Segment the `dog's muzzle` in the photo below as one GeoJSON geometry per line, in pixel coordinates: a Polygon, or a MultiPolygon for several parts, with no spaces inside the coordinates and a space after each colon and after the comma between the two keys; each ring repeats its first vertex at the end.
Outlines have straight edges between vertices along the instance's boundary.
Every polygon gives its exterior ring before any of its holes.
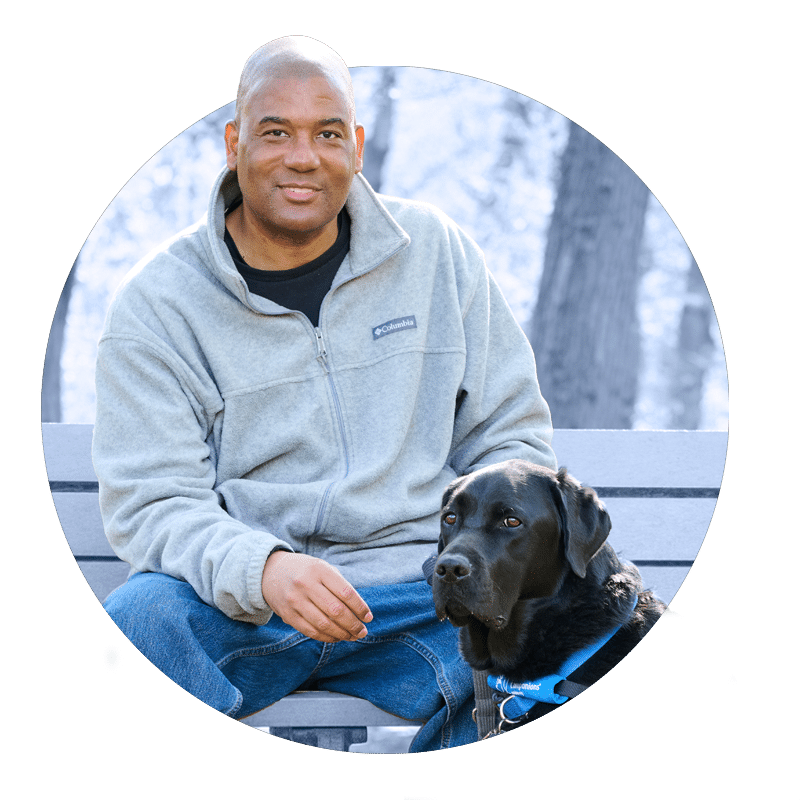
{"type": "Polygon", "coordinates": [[[500,631],[507,623],[507,617],[493,608],[492,594],[482,567],[474,565],[466,555],[456,552],[451,553],[443,552],[437,559],[433,570],[432,583],[437,616],[442,621],[448,620],[458,627],[465,625],[470,617],[474,617],[490,627],[500,631]]]}

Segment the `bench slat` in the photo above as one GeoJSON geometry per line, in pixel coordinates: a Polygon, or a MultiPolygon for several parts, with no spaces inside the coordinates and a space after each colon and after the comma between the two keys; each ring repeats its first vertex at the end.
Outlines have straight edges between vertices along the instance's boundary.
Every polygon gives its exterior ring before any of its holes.
{"type": "Polygon", "coordinates": [[[695,560],[709,526],[715,507],[715,500],[693,499],[656,499],[650,500],[628,499],[609,499],[604,501],[612,522],[612,528],[609,541],[621,557],[630,560],[695,560]]]}
{"type": "Polygon", "coordinates": [[[82,481],[97,482],[91,459],[91,448],[93,425],[85,424],[46,423],[42,425],[44,453],[49,481],[82,481]]]}
{"type": "Polygon", "coordinates": [[[61,493],[57,492],[52,495],[56,511],[73,554],[98,556],[102,555],[113,556],[114,552],[105,535],[99,505],[99,497],[96,492],[79,494],[75,493],[61,493]]]}
{"type": "MultiPolygon", "coordinates": [[[[642,499],[612,498],[604,501],[612,520],[611,544],[627,559],[672,559],[691,560],[695,558],[709,525],[715,506],[714,499],[642,499]]],[[[76,556],[114,556],[113,552],[105,536],[99,511],[97,494],[54,493],[53,498],[55,507],[71,549],[76,556]]]]}
{"type": "Polygon", "coordinates": [[[363,726],[420,726],[425,720],[407,720],[393,715],[380,709],[366,700],[332,692],[310,691],[291,694],[275,704],[243,720],[244,723],[253,727],[276,727],[281,726],[304,727],[322,726],[333,727],[358,725],[363,726]]]}
{"type": "Polygon", "coordinates": [[[671,602],[689,572],[690,568],[685,566],[649,566],[639,565],[638,568],[641,574],[644,588],[652,591],[667,604],[671,602]]]}
{"type": "MultiPolygon", "coordinates": [[[[560,464],[567,467],[581,482],[594,486],[625,487],[669,486],[718,488],[721,482],[727,447],[727,433],[722,431],[647,431],[556,429],[552,442],[560,464]]],[[[96,481],[91,461],[92,424],[43,424],[43,441],[49,479],[53,481],[96,481]]]]}
{"type": "Polygon", "coordinates": [[[126,582],[131,569],[127,563],[117,560],[110,562],[102,562],[78,560],[77,564],[83,576],[99,601],[103,603],[112,591],[126,582]]]}
{"type": "Polygon", "coordinates": [[[553,447],[561,466],[565,466],[582,483],[596,487],[720,487],[727,447],[727,433],[718,431],[659,431],[573,430],[559,429],[554,432],[553,447]]]}

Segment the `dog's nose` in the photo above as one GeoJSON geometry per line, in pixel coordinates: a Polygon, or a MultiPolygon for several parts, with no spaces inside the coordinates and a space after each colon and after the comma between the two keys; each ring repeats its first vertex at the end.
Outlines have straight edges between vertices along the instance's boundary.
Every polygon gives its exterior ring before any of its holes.
{"type": "Polygon", "coordinates": [[[471,569],[470,562],[463,556],[456,554],[442,555],[437,561],[434,573],[444,582],[453,583],[470,575],[471,569]]]}

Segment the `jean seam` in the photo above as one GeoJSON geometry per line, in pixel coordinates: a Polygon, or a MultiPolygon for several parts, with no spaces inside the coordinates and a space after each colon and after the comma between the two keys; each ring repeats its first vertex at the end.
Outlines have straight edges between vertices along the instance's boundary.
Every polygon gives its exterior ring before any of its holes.
{"type": "Polygon", "coordinates": [[[221,669],[236,659],[245,657],[269,655],[287,650],[307,639],[305,635],[297,633],[278,643],[268,646],[263,646],[244,648],[225,655],[225,656],[214,664],[221,669]]]}
{"type": "Polygon", "coordinates": [[[308,676],[307,680],[312,679],[317,672],[327,663],[331,656],[335,647],[335,643],[324,643],[317,664],[308,676]]]}
{"type": "Polygon", "coordinates": [[[405,644],[419,653],[433,667],[438,686],[444,698],[448,713],[447,719],[441,728],[442,748],[448,747],[451,737],[451,721],[455,716],[455,694],[445,676],[441,661],[436,654],[421,642],[408,634],[396,634],[388,636],[368,636],[361,640],[364,643],[392,642],[405,644]]]}
{"type": "Polygon", "coordinates": [[[236,714],[240,709],[243,703],[243,694],[236,686],[232,687],[235,689],[237,698],[235,703],[228,711],[221,712],[230,717],[235,717],[236,714]]]}

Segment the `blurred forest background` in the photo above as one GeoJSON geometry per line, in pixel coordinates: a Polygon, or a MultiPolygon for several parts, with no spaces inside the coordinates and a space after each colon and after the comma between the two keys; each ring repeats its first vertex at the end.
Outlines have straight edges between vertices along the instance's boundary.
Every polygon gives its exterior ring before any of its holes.
{"type": "MultiPolygon", "coordinates": [[[[429,201],[442,209],[477,241],[512,310],[534,346],[542,391],[551,406],[555,428],[727,429],[727,374],[716,317],[700,271],[678,230],[651,192],[623,162],[594,137],[553,110],[503,87],[453,73],[406,67],[352,68],[358,119],[366,128],[364,174],[379,193],[429,201]]],[[[211,185],[225,162],[223,129],[233,114],[233,103],[210,114],[171,141],[141,168],[114,198],[88,237],[69,274],[56,312],[46,355],[42,399],[42,421],[94,422],[94,360],[106,310],[122,277],[144,254],[204,214],[211,185]]]]}

